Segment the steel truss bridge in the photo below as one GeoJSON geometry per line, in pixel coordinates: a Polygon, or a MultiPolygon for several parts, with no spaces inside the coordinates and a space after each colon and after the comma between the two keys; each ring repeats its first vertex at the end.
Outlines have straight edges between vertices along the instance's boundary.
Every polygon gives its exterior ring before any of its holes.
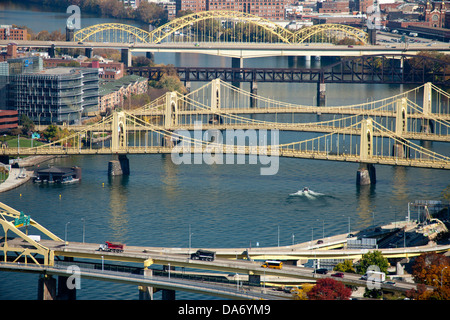
{"type": "Polygon", "coordinates": [[[160,27],[150,32],[130,25],[115,23],[98,24],[76,31],[73,37],[74,41],[86,42],[143,43],[150,44],[168,42],[200,42],[204,43],[210,42],[269,43],[297,44],[310,42],[329,43],[336,43],[341,40],[348,38],[354,39],[359,44],[364,44],[368,42],[368,34],[364,31],[347,25],[335,24],[323,24],[300,29],[294,32],[282,27],[275,23],[261,17],[241,12],[225,11],[205,11],[191,14],[175,19],[160,27]]]}
{"type": "MultiPolygon", "coordinates": [[[[258,83],[266,82],[295,83],[371,83],[394,84],[420,84],[431,82],[436,85],[450,85],[450,68],[449,62],[426,56],[402,54],[382,55],[377,55],[364,56],[345,58],[338,62],[321,68],[237,68],[215,67],[173,67],[180,79],[186,83],[193,81],[201,81],[205,82],[217,79],[233,83],[245,82],[258,83]]],[[[167,71],[168,67],[128,67],[128,73],[147,77],[151,80],[159,80],[167,71]]]]}
{"type": "Polygon", "coordinates": [[[186,154],[276,156],[360,163],[442,169],[450,169],[450,158],[446,155],[436,153],[421,145],[417,140],[450,142],[449,127],[450,123],[449,106],[450,95],[436,86],[428,83],[412,90],[384,99],[350,106],[314,107],[277,101],[256,95],[217,79],[186,95],[170,92],[139,109],[116,112],[92,125],[82,127],[63,139],[32,148],[2,148],[0,154],[12,156],[23,155],[150,154],[164,153],[171,154],[186,154]],[[276,136],[277,131],[298,131],[316,133],[300,140],[280,143],[276,136]],[[305,122],[305,114],[319,114],[325,120],[305,122]],[[236,139],[225,141],[221,132],[231,129],[236,139]],[[251,129],[261,134],[267,139],[265,144],[260,144],[251,129]],[[190,129],[201,133],[192,137],[190,129]]]}

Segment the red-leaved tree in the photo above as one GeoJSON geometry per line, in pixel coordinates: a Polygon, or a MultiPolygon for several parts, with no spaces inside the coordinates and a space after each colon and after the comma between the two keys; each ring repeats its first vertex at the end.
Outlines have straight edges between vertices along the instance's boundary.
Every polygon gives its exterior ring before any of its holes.
{"type": "Polygon", "coordinates": [[[309,300],[349,300],[350,296],[351,296],[352,290],[346,286],[341,282],[331,278],[325,278],[317,280],[316,285],[307,293],[309,300]]]}

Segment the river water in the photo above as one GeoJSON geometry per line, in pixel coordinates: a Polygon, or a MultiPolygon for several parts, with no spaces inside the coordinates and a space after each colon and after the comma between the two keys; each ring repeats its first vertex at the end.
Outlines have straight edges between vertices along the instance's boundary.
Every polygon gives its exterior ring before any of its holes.
{"type": "MultiPolygon", "coordinates": [[[[260,175],[260,165],[242,164],[209,165],[205,164],[175,165],[168,155],[131,155],[130,160],[131,175],[127,177],[107,177],[107,166],[111,156],[76,156],[57,159],[41,165],[76,166],[82,167],[82,179],[80,183],[62,186],[37,185],[30,182],[18,188],[0,195],[0,201],[27,214],[60,237],[72,241],[82,241],[84,225],[86,242],[101,243],[106,240],[123,242],[129,245],[183,247],[189,247],[189,227],[191,231],[191,247],[238,247],[287,245],[347,232],[349,227],[354,230],[405,218],[408,202],[418,199],[442,200],[442,192],[449,184],[450,174],[446,171],[383,166],[376,166],[377,185],[360,187],[356,185],[357,164],[280,158],[278,174],[269,176],[260,175]],[[322,195],[306,198],[295,193],[305,186],[322,195]]],[[[404,86],[377,85],[327,85],[327,104],[332,105],[352,104],[393,95],[411,88],[404,86]]],[[[66,14],[0,4],[0,24],[29,24],[32,28],[52,30],[64,29],[66,14]]],[[[36,299],[38,276],[18,273],[0,272],[0,299],[36,299]]],[[[77,293],[77,299],[138,299],[137,287],[82,279],[81,288],[77,293]]],[[[306,104],[314,101],[315,85],[295,84],[264,84],[258,84],[258,94],[280,100],[306,104]]],[[[231,59],[208,56],[179,54],[157,54],[154,61],[182,66],[231,66],[231,59]]],[[[257,66],[286,67],[291,65],[286,57],[245,60],[244,66],[257,66]]],[[[449,155],[449,146],[442,143],[431,143],[431,150],[449,155]]],[[[206,296],[177,292],[177,299],[211,299],[206,296]]],[[[311,61],[312,66],[322,62],[311,61]]],[[[299,58],[299,65],[306,63],[299,58]]]]}

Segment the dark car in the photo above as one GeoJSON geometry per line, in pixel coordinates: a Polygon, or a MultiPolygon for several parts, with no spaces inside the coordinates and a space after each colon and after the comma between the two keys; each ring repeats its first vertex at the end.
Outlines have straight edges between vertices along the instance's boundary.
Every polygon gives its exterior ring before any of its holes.
{"type": "Polygon", "coordinates": [[[328,272],[328,270],[324,268],[319,268],[321,269],[317,269],[316,272],[316,273],[321,274],[327,274],[328,272]]]}
{"type": "Polygon", "coordinates": [[[332,274],[333,277],[337,277],[342,278],[344,277],[344,273],[340,272],[336,272],[338,273],[332,274]]]}

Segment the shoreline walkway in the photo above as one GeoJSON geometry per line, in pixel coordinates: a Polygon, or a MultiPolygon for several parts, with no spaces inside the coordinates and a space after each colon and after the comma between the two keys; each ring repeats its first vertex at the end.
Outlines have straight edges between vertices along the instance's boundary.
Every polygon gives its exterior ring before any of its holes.
{"type": "Polygon", "coordinates": [[[0,193],[12,190],[26,183],[32,178],[34,174],[34,170],[27,170],[26,167],[31,167],[54,158],[56,156],[32,156],[20,160],[18,164],[20,168],[11,168],[8,178],[2,183],[0,183],[0,193]]]}

